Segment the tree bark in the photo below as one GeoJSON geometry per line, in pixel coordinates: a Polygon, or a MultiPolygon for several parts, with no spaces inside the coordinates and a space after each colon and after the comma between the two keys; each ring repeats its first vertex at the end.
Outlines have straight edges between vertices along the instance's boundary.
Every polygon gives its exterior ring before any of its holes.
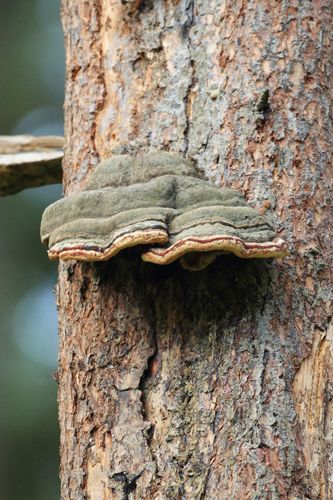
{"type": "Polygon", "coordinates": [[[333,10],[332,1],[282,1],[122,0],[61,1],[67,58],[64,177],[66,194],[81,190],[96,164],[114,151],[173,151],[195,159],[212,183],[241,190],[252,206],[259,207],[278,225],[278,233],[289,242],[290,256],[280,261],[246,261],[225,255],[203,272],[193,273],[181,269],[178,264],[162,267],[142,263],[134,251],[125,252],[104,264],[69,262],[60,264],[58,292],[60,344],[59,381],[62,498],[67,499],[244,499],[333,499],[332,479],[333,455],[332,350],[331,215],[333,132],[332,122],[333,10]]]}

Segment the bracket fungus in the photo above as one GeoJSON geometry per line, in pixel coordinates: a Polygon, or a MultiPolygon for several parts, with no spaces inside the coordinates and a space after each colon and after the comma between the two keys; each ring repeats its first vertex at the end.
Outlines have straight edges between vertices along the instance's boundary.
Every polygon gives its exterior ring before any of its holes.
{"type": "Polygon", "coordinates": [[[101,261],[109,259],[125,248],[143,244],[142,260],[157,264],[168,264],[178,259],[184,268],[194,270],[205,269],[220,253],[231,253],[242,258],[262,258],[283,257],[287,254],[285,242],[275,236],[274,230],[266,218],[253,208],[249,207],[241,194],[231,189],[222,189],[203,180],[191,161],[169,153],[160,152],[135,156],[116,155],[99,163],[82,192],[57,201],[46,209],[43,215],[41,227],[41,241],[49,246],[48,254],[51,259],[73,259],[89,261],[101,261]]]}

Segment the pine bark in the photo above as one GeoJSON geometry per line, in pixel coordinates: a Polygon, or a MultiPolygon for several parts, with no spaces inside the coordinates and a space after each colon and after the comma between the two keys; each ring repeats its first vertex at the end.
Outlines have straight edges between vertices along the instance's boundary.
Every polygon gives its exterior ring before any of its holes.
{"type": "Polygon", "coordinates": [[[278,227],[278,233],[289,242],[290,256],[280,261],[246,261],[225,255],[203,272],[191,273],[175,265],[160,267],[142,263],[134,252],[126,252],[103,264],[69,262],[60,264],[58,291],[60,347],[59,364],[59,404],[61,435],[61,478],[63,499],[285,499],[332,499],[333,437],[332,274],[332,202],[333,3],[328,0],[309,1],[135,0],[94,0],[88,1],[62,0],[67,66],[65,109],[65,147],[64,179],[65,195],[81,190],[97,163],[115,151],[173,151],[194,159],[212,183],[241,190],[251,205],[260,208],[278,227]]]}

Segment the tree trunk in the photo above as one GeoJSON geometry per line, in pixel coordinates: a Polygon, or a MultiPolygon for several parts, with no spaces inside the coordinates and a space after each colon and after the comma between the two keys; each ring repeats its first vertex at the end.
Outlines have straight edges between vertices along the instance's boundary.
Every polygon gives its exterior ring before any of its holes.
{"type": "Polygon", "coordinates": [[[248,261],[226,256],[199,273],[185,271],[177,264],[161,267],[144,263],[130,250],[103,264],[73,262],[61,263],[58,290],[60,343],[59,382],[62,499],[77,499],[302,499],[333,498],[332,376],[333,372],[330,265],[331,261],[332,126],[333,4],[330,0],[306,1],[98,0],[86,1],[62,0],[62,10],[67,58],[67,76],[65,110],[66,136],[64,175],[66,194],[81,190],[96,164],[115,151],[144,152],[160,150],[176,152],[196,160],[212,183],[241,190],[252,206],[261,208],[290,246],[290,255],[281,261],[248,261]]]}

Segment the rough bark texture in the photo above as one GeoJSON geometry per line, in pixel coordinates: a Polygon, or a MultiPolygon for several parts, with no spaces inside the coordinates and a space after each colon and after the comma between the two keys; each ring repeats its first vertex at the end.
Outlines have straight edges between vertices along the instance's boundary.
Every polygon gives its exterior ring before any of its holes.
{"type": "Polygon", "coordinates": [[[332,498],[333,436],[332,430],[333,364],[331,309],[331,211],[333,136],[332,118],[333,10],[332,1],[300,1],[144,0],[140,1],[102,0],[83,1],[63,0],[63,18],[67,56],[65,193],[80,191],[97,162],[114,152],[169,150],[194,158],[212,183],[241,190],[253,206],[261,207],[272,220],[281,222],[281,235],[291,243],[291,255],[279,262],[244,261],[222,256],[208,269],[199,273],[184,271],[176,264],[161,268],[141,262],[133,250],[103,264],[61,263],[58,293],[60,324],[59,399],[60,406],[62,498],[67,499],[134,499],[332,498]]]}

